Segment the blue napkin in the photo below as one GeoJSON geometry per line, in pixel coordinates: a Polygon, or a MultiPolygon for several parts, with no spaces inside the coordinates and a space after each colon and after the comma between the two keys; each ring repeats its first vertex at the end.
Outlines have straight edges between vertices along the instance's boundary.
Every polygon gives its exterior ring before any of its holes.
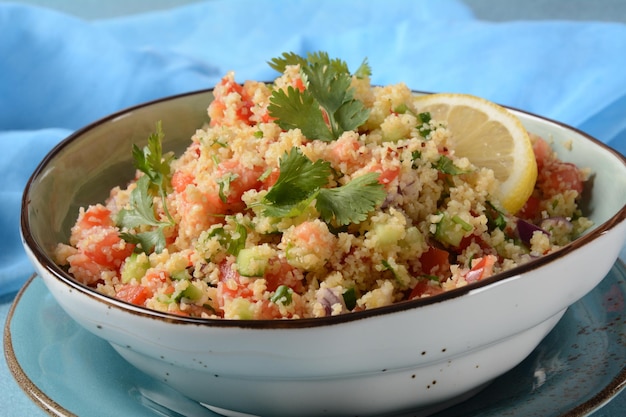
{"type": "Polygon", "coordinates": [[[456,0],[427,1],[373,0],[369,2],[324,0],[294,2],[286,0],[214,0],[168,10],[105,20],[87,21],[41,8],[7,4],[0,4],[0,120],[0,168],[2,205],[0,209],[0,295],[16,290],[32,272],[19,240],[19,214],[21,193],[29,175],[48,150],[74,130],[115,111],[145,101],[187,91],[211,87],[229,70],[234,70],[239,81],[247,79],[270,80],[275,75],[265,62],[287,50],[301,53],[323,50],[356,68],[366,56],[373,69],[373,83],[380,84],[403,82],[416,90],[465,92],[552,118],[578,127],[625,153],[626,149],[626,38],[626,25],[595,22],[567,22],[561,21],[490,23],[476,20],[464,4],[456,0]]]}

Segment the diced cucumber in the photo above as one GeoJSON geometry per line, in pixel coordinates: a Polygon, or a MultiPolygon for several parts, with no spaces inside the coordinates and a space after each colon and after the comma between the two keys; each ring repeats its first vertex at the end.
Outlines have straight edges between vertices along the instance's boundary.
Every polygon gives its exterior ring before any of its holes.
{"type": "Polygon", "coordinates": [[[411,226],[406,229],[405,236],[401,244],[404,244],[404,246],[419,245],[424,244],[425,239],[419,229],[415,226],[411,226]]]}
{"type": "Polygon", "coordinates": [[[385,224],[379,223],[374,225],[373,229],[373,233],[376,237],[376,246],[380,248],[385,248],[396,245],[399,241],[405,237],[405,230],[403,226],[398,224],[391,224],[389,223],[385,224]]]}
{"type": "Polygon", "coordinates": [[[171,277],[172,279],[177,281],[184,280],[189,280],[192,278],[190,273],[189,273],[187,269],[182,269],[184,270],[176,271],[171,273],[171,277]]]}
{"type": "Polygon", "coordinates": [[[264,274],[269,262],[269,254],[265,247],[260,246],[249,248],[244,248],[239,251],[236,261],[237,268],[240,275],[250,277],[262,277],[264,274]]]}
{"type": "Polygon", "coordinates": [[[190,282],[186,289],[180,293],[180,297],[183,298],[189,299],[191,301],[195,301],[200,300],[203,294],[201,290],[190,282]]]}
{"type": "Polygon", "coordinates": [[[253,305],[249,300],[242,298],[236,298],[232,300],[228,309],[228,318],[236,318],[242,320],[247,320],[254,319],[255,315],[253,305]]]}
{"type": "Polygon", "coordinates": [[[464,237],[469,235],[473,230],[473,226],[463,220],[458,216],[451,216],[447,213],[444,212],[442,218],[436,226],[435,237],[439,242],[455,247],[458,247],[464,237]]]}
{"type": "Polygon", "coordinates": [[[396,142],[402,139],[409,137],[411,132],[412,126],[406,122],[406,118],[396,115],[392,114],[387,117],[380,125],[384,142],[396,142]]]}
{"type": "Polygon", "coordinates": [[[132,253],[130,257],[125,261],[121,269],[121,278],[123,283],[128,283],[134,279],[138,281],[143,277],[148,269],[151,265],[147,257],[144,253],[132,253]]]}

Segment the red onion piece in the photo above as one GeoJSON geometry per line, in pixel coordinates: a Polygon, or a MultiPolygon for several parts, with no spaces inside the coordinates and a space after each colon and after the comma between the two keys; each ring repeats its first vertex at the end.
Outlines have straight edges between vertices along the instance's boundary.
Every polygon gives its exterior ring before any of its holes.
{"type": "Polygon", "coordinates": [[[347,311],[344,303],[343,296],[336,294],[336,292],[329,288],[323,288],[318,291],[317,296],[317,300],[324,308],[327,317],[332,314],[332,306],[338,303],[342,304],[342,309],[347,311]]]}
{"type": "Polygon", "coordinates": [[[535,231],[540,231],[550,237],[550,233],[540,227],[522,219],[517,219],[517,232],[519,237],[525,244],[530,245],[530,241],[535,231]]]}

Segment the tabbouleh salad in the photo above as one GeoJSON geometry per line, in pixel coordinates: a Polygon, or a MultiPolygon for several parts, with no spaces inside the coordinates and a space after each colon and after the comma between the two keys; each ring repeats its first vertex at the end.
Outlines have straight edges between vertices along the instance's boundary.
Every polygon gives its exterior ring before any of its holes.
{"type": "Polygon", "coordinates": [[[475,166],[466,158],[455,155],[446,124],[415,108],[414,95],[405,84],[372,87],[367,60],[352,74],[346,63],[319,51],[303,57],[288,52],[268,63],[281,74],[271,83],[247,81],[239,85],[231,71],[214,87],[214,99],[208,105],[209,123],[197,130],[184,154],[176,157],[161,150],[163,135],[159,121],[145,148],[132,145],[137,175],[129,184],[112,189],[107,201],[80,209],[68,243],[57,244],[56,259],[78,281],[112,297],[147,308],[192,317],[235,319],[265,319],[321,317],[374,308],[420,297],[428,297],[478,281],[551,252],[572,241],[591,224],[577,206],[587,175],[583,170],[559,160],[545,140],[529,133],[539,171],[533,193],[520,211],[508,214],[493,195],[499,184],[492,170],[475,166]]]}

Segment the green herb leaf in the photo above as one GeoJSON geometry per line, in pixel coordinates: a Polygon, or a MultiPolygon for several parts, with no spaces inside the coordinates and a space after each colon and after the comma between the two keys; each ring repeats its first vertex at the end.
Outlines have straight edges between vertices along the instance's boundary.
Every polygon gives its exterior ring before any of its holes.
{"type": "Polygon", "coordinates": [[[417,169],[419,166],[420,165],[416,162],[421,159],[421,151],[417,150],[418,151],[413,151],[411,155],[412,157],[412,167],[413,169],[417,169]]]}
{"type": "Polygon", "coordinates": [[[269,63],[270,67],[280,73],[283,73],[288,65],[306,65],[307,62],[306,59],[293,52],[286,52],[282,54],[282,57],[273,58],[269,63]]]}
{"type": "Polygon", "coordinates": [[[444,155],[441,155],[435,164],[434,168],[445,174],[454,175],[458,175],[468,173],[472,171],[459,169],[450,158],[444,155]]]}
{"type": "Polygon", "coordinates": [[[276,290],[274,294],[270,297],[270,301],[276,304],[281,304],[286,306],[292,303],[292,296],[293,290],[289,287],[285,285],[280,285],[276,290]]]}
{"type": "Polygon", "coordinates": [[[148,137],[148,145],[142,149],[133,144],[132,152],[135,167],[144,174],[137,180],[136,187],[131,193],[129,201],[130,209],[123,209],[118,213],[116,221],[120,227],[131,229],[147,226],[153,228],[153,230],[135,233],[125,232],[120,234],[121,238],[128,242],[139,245],[146,254],[155,251],[159,253],[165,248],[166,244],[163,229],[168,226],[172,226],[174,222],[167,208],[166,199],[167,193],[171,188],[171,172],[170,163],[174,155],[170,153],[164,155],[162,149],[162,141],[164,137],[160,121],[156,123],[156,132],[148,137]],[[156,219],[152,199],[156,196],[160,196],[165,214],[169,221],[165,222],[156,219]]]}
{"type": "Polygon", "coordinates": [[[333,188],[324,188],[320,189],[317,197],[316,207],[320,213],[321,217],[325,222],[340,226],[352,223],[359,223],[363,221],[367,218],[367,214],[383,201],[386,195],[383,185],[378,182],[378,173],[369,173],[354,179],[341,187],[333,188]]]}
{"type": "Polygon", "coordinates": [[[361,79],[371,76],[372,72],[371,67],[368,62],[367,58],[365,58],[359,67],[356,71],[354,75],[358,78],[361,79]]]}
{"type": "Polygon", "coordinates": [[[307,54],[308,63],[306,60],[303,66],[310,65],[318,65],[322,66],[331,67],[335,71],[339,73],[344,73],[349,74],[349,71],[347,63],[339,58],[331,59],[328,53],[321,51],[310,53],[307,54]]]}
{"type": "Polygon", "coordinates": [[[394,276],[394,278],[397,278],[397,275],[395,270],[390,264],[387,260],[383,259],[381,262],[384,268],[384,270],[388,270],[391,271],[394,276]]]}
{"type": "Polygon", "coordinates": [[[463,230],[466,231],[472,231],[474,228],[471,224],[463,220],[460,216],[456,215],[454,215],[451,220],[455,223],[460,225],[463,230]]]}
{"type": "Polygon", "coordinates": [[[264,198],[269,203],[276,206],[290,206],[295,205],[307,199],[320,188],[328,183],[329,176],[333,173],[329,162],[322,160],[313,162],[304,155],[300,149],[293,147],[289,154],[285,153],[280,161],[280,172],[279,177],[275,184],[270,189],[264,198]]]}
{"type": "Polygon", "coordinates": [[[118,213],[117,220],[123,227],[132,228],[138,227],[143,225],[154,226],[158,226],[162,223],[156,219],[153,207],[153,196],[149,194],[150,178],[144,175],[139,178],[136,183],[136,188],[131,191],[129,200],[130,210],[123,209],[118,213]]]}
{"type": "Polygon", "coordinates": [[[334,226],[343,226],[352,223],[359,223],[367,218],[367,214],[383,201],[386,195],[383,185],[377,181],[379,174],[375,173],[369,173],[354,179],[345,185],[334,188],[322,188],[327,185],[332,174],[332,167],[328,161],[320,160],[313,162],[303,155],[300,149],[293,147],[288,155],[286,152],[280,161],[280,172],[278,180],[263,198],[264,214],[271,217],[293,217],[300,214],[316,199],[316,208],[320,213],[322,220],[334,226]]]}
{"type": "Polygon", "coordinates": [[[225,203],[227,202],[227,196],[230,192],[230,183],[235,180],[239,177],[237,174],[229,172],[220,178],[217,179],[216,182],[219,186],[218,195],[221,201],[225,203]]]}
{"type": "Polygon", "coordinates": [[[267,216],[276,218],[283,217],[288,218],[292,217],[296,217],[302,214],[310,205],[317,195],[317,191],[307,198],[297,202],[279,205],[273,204],[266,202],[264,203],[265,209],[263,214],[267,216]]]}
{"type": "Polygon", "coordinates": [[[245,226],[237,222],[235,231],[238,236],[236,239],[231,237],[228,245],[227,252],[232,255],[237,256],[241,249],[245,247],[247,236],[247,230],[245,226]]]}
{"type": "Polygon", "coordinates": [[[344,302],[346,307],[349,311],[353,310],[356,306],[357,304],[357,300],[356,291],[354,287],[350,287],[342,294],[344,302]]]}
{"type": "Polygon", "coordinates": [[[149,177],[151,182],[166,191],[170,186],[171,172],[170,167],[170,163],[173,158],[173,153],[163,154],[162,147],[162,142],[164,135],[160,120],[156,125],[156,131],[149,136],[147,146],[142,149],[133,144],[133,155],[135,167],[149,177]]]}
{"type": "Polygon", "coordinates": [[[161,227],[148,232],[141,232],[134,234],[126,232],[120,233],[120,237],[127,242],[135,244],[141,247],[142,250],[147,254],[153,251],[160,253],[165,249],[165,238],[161,227]]]}
{"type": "MultiPolygon", "coordinates": [[[[369,110],[358,100],[354,99],[353,90],[350,86],[352,77],[345,62],[338,59],[330,59],[327,53],[320,52],[309,55],[307,59],[292,53],[285,53],[282,58],[275,58],[270,62],[270,66],[283,73],[287,65],[299,64],[305,80],[309,83],[304,91],[291,87],[286,90],[275,90],[272,94],[268,108],[269,114],[276,119],[276,123],[284,130],[299,128],[306,138],[330,141],[337,139],[343,132],[356,129],[366,121],[369,115],[369,110]]],[[[365,60],[359,69],[361,77],[369,74],[369,66],[365,60]]]]}
{"type": "Polygon", "coordinates": [[[289,130],[299,128],[304,136],[308,138],[330,141],[334,139],[330,130],[326,124],[323,114],[318,103],[309,91],[305,90],[304,92],[290,86],[286,92],[283,90],[275,90],[270,98],[270,103],[268,110],[271,116],[277,119],[276,122],[283,130],[289,130]]]}
{"type": "Polygon", "coordinates": [[[419,113],[417,116],[418,120],[422,123],[418,126],[418,131],[420,135],[424,138],[427,138],[430,134],[432,130],[429,124],[431,120],[431,116],[430,112],[422,112],[424,113],[419,113]]]}
{"type": "Polygon", "coordinates": [[[149,192],[150,180],[148,176],[144,175],[138,179],[136,188],[131,192],[129,201],[130,209],[121,209],[117,216],[116,221],[119,226],[124,228],[131,229],[142,226],[147,226],[154,227],[154,230],[134,234],[128,233],[121,233],[120,237],[128,242],[140,245],[144,252],[149,253],[153,250],[160,252],[165,248],[165,238],[163,232],[164,227],[170,226],[171,222],[163,222],[156,219],[153,207],[153,197],[149,192]]]}
{"type": "Polygon", "coordinates": [[[230,234],[229,235],[223,227],[216,227],[209,233],[209,238],[217,237],[217,239],[222,246],[226,248],[227,253],[236,256],[239,254],[240,250],[244,248],[246,243],[247,235],[247,230],[245,226],[236,222],[235,233],[239,236],[235,238],[230,234]]]}
{"type": "Polygon", "coordinates": [[[418,114],[418,117],[422,124],[427,123],[429,123],[431,120],[431,116],[430,112],[423,112],[418,114]]]}
{"type": "Polygon", "coordinates": [[[485,214],[487,218],[488,222],[488,226],[489,230],[495,230],[495,228],[502,230],[506,229],[507,221],[504,213],[496,208],[491,202],[487,201],[486,206],[485,214]]]}

